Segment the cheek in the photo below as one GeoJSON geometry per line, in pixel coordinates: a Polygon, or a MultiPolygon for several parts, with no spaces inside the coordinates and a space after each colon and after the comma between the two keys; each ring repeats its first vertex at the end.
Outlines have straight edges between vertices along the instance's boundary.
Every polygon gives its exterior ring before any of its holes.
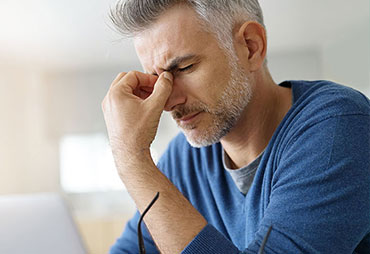
{"type": "Polygon", "coordinates": [[[174,82],[175,89],[181,89],[182,93],[186,94],[189,103],[200,101],[210,106],[218,102],[223,91],[228,82],[227,78],[222,75],[217,75],[220,73],[210,73],[207,75],[204,71],[203,73],[199,72],[200,73],[192,73],[179,77],[175,77],[174,82]]]}
{"type": "Polygon", "coordinates": [[[197,71],[192,73],[186,74],[182,74],[181,76],[175,77],[174,81],[174,85],[179,89],[180,89],[186,94],[188,98],[193,98],[193,100],[199,100],[203,101],[205,96],[209,90],[213,81],[211,78],[205,75],[201,71],[197,71]]]}

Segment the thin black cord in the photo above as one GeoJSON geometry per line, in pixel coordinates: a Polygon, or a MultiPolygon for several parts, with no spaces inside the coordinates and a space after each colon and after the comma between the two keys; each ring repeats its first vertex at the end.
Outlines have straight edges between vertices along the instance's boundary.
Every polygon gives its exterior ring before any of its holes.
{"type": "Polygon", "coordinates": [[[259,250],[258,253],[258,254],[262,254],[264,253],[264,249],[267,241],[271,232],[272,228],[272,226],[270,226],[263,240],[259,250]]]}
{"type": "MultiPolygon", "coordinates": [[[[138,223],[137,227],[138,237],[139,253],[142,254],[146,254],[144,242],[142,233],[141,229],[141,225],[145,215],[150,209],[152,207],[159,197],[159,192],[157,192],[157,193],[153,199],[144,211],[140,217],[138,223]]],[[[266,243],[272,230],[272,226],[270,226],[263,240],[259,250],[258,253],[259,254],[263,254],[266,243]]]]}
{"type": "Polygon", "coordinates": [[[139,252],[140,254],[144,254],[146,253],[144,244],[143,237],[141,229],[141,225],[144,217],[146,214],[154,204],[157,200],[159,197],[159,192],[157,192],[157,193],[153,199],[144,211],[140,217],[139,221],[138,222],[137,228],[138,236],[139,252]]]}

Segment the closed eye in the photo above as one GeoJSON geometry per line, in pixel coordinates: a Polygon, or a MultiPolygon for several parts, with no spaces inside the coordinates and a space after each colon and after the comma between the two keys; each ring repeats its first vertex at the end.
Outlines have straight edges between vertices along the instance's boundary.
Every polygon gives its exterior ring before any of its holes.
{"type": "Polygon", "coordinates": [[[178,71],[180,72],[184,72],[191,69],[194,65],[192,64],[190,65],[189,65],[183,68],[179,68],[178,71]]]}

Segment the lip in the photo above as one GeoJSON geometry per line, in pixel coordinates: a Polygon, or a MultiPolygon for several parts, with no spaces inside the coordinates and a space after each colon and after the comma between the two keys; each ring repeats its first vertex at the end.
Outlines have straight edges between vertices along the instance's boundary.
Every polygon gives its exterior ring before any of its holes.
{"type": "Polygon", "coordinates": [[[183,118],[179,119],[182,123],[189,123],[195,119],[201,112],[198,112],[196,113],[182,117],[183,118]]]}

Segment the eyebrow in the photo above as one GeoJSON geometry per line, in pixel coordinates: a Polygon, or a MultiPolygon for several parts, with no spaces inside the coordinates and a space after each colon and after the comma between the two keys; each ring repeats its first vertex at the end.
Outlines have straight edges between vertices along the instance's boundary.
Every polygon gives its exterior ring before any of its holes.
{"type": "MultiPolygon", "coordinates": [[[[182,63],[192,59],[198,58],[200,57],[194,54],[188,54],[186,55],[173,58],[167,68],[164,69],[162,68],[163,71],[172,72],[175,70],[179,69],[179,65],[183,64],[182,63]]],[[[153,75],[157,75],[156,73],[152,73],[153,75]]]]}

